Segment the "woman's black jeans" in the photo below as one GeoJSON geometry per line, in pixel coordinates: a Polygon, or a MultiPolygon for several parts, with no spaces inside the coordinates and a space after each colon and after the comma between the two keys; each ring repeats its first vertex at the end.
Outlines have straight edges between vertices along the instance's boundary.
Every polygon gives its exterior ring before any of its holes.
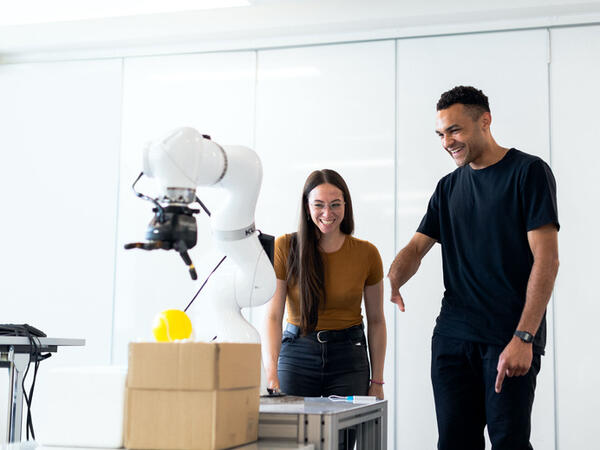
{"type": "Polygon", "coordinates": [[[288,323],[283,335],[278,365],[278,374],[281,391],[292,396],[315,397],[334,395],[346,396],[353,395],[367,395],[369,386],[370,368],[367,353],[367,345],[362,324],[342,330],[328,330],[311,333],[301,337],[299,327],[288,323]]]}
{"type": "MultiPolygon", "coordinates": [[[[341,330],[325,330],[301,336],[299,327],[288,323],[283,334],[278,364],[278,374],[281,391],[287,394],[305,397],[367,395],[370,381],[370,368],[367,352],[367,345],[362,324],[341,330]]],[[[355,448],[356,434],[353,428],[340,431],[339,440],[339,450],[355,448]]]]}

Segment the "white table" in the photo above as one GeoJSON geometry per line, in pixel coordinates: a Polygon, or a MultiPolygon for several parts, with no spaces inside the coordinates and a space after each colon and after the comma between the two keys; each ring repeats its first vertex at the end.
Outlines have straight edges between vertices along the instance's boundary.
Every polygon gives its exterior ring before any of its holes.
{"type": "MultiPolygon", "coordinates": [[[[269,440],[271,439],[262,440],[262,439],[256,442],[238,447],[235,447],[235,450],[314,450],[314,446],[311,444],[300,444],[291,442],[287,440],[269,440]]],[[[39,445],[33,441],[28,441],[26,442],[17,443],[7,446],[0,446],[0,450],[126,450],[124,449],[117,449],[101,448],[97,447],[93,448],[73,447],[47,446],[39,445]]]]}
{"type": "MultiPolygon", "coordinates": [[[[22,386],[24,374],[30,361],[31,345],[28,337],[22,336],[0,336],[0,367],[7,367],[9,371],[8,423],[7,428],[7,442],[21,442],[23,401],[23,390],[22,386]]],[[[35,337],[40,352],[57,352],[58,346],[81,346],[85,345],[85,339],[69,339],[61,338],[35,337]]]]}
{"type": "Polygon", "coordinates": [[[235,447],[235,450],[315,450],[314,445],[310,444],[301,444],[287,440],[265,439],[259,439],[257,442],[249,444],[244,445],[239,447],[235,447]]]}
{"type": "Polygon", "coordinates": [[[287,396],[276,398],[261,398],[259,420],[259,440],[267,438],[288,439],[298,443],[313,444],[316,450],[337,450],[339,442],[339,432],[351,428],[356,429],[356,442],[358,450],[387,450],[387,401],[383,400],[370,404],[356,404],[344,401],[340,402],[330,400],[326,398],[307,398],[287,396]]]}

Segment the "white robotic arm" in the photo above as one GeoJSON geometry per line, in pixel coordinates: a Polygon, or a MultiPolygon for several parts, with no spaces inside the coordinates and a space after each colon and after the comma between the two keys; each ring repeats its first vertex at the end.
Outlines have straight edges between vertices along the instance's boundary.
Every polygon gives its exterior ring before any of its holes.
{"type": "Polygon", "coordinates": [[[215,184],[224,176],[227,168],[227,159],[224,149],[216,143],[192,128],[185,127],[174,130],[160,140],[151,142],[145,147],[143,155],[143,170],[146,175],[156,180],[165,196],[173,201],[178,200],[172,196],[180,189],[184,191],[194,193],[198,186],[215,184]]]}
{"type": "Polygon", "coordinates": [[[254,151],[242,146],[221,146],[192,128],[185,127],[174,130],[162,139],[150,143],[144,150],[143,173],[158,182],[161,196],[150,200],[155,204],[155,216],[148,228],[146,235],[147,243],[128,244],[125,248],[141,248],[149,250],[158,248],[178,250],[188,265],[193,278],[195,271],[186,251],[196,244],[196,223],[193,214],[200,212],[187,206],[196,201],[196,187],[207,186],[220,188],[223,198],[218,208],[211,213],[210,222],[214,240],[218,249],[226,255],[227,259],[208,285],[201,305],[192,309],[192,321],[197,340],[208,340],[216,336],[218,341],[239,342],[261,342],[258,333],[241,315],[240,308],[264,304],[273,296],[276,281],[273,267],[259,240],[254,221],[254,214],[262,177],[262,168],[260,160],[254,151]]]}

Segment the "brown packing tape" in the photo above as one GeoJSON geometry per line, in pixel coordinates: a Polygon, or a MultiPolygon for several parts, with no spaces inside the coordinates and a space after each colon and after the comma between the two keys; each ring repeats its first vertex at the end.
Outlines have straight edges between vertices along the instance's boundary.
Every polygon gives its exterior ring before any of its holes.
{"type": "Polygon", "coordinates": [[[257,440],[258,436],[258,428],[260,396],[259,387],[248,389],[241,389],[218,391],[215,413],[215,421],[214,448],[225,448],[250,442],[257,440]]]}
{"type": "Polygon", "coordinates": [[[259,386],[260,382],[260,363],[261,355],[260,344],[232,343],[219,344],[218,363],[218,375],[217,379],[219,389],[241,388],[259,386]]]}
{"type": "Polygon", "coordinates": [[[221,350],[220,346],[215,344],[215,356],[214,371],[215,389],[219,389],[219,376],[220,370],[218,362],[220,359],[221,350]]]}
{"type": "Polygon", "coordinates": [[[217,348],[214,344],[190,343],[179,344],[179,370],[177,374],[177,388],[182,389],[195,389],[199,390],[208,389],[215,389],[218,385],[218,375],[213,368],[217,359],[217,348]]]}

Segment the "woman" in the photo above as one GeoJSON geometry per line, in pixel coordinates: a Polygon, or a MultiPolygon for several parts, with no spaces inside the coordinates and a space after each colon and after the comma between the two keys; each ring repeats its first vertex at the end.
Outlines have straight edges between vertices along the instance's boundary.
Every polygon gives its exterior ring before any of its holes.
{"type": "Polygon", "coordinates": [[[383,311],[383,273],[380,255],[372,244],[352,237],[354,226],[351,197],[347,185],[339,174],[333,170],[325,169],[312,172],[305,182],[302,197],[302,207],[298,232],[278,237],[275,246],[275,270],[277,277],[276,291],[269,304],[265,325],[264,362],[269,386],[291,395],[310,397],[337,395],[373,395],[383,400],[383,374],[386,345],[386,329],[383,311]],[[363,295],[366,309],[370,362],[370,368],[361,314],[361,304],[363,295]],[[286,304],[288,308],[288,322],[282,337],[282,321],[286,304]]]}

